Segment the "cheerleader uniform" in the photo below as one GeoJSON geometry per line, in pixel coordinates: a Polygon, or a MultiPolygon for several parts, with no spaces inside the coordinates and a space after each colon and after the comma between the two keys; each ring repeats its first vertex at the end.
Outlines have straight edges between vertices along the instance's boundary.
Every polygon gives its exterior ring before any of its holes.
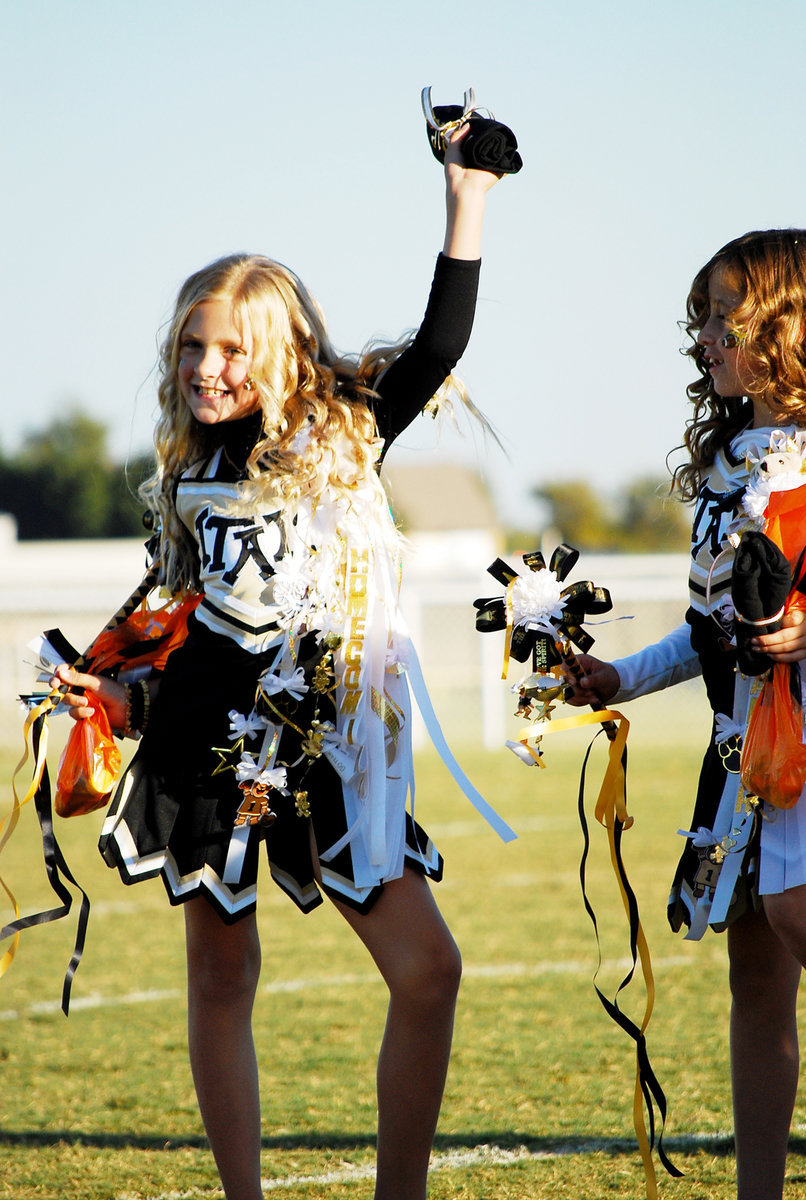
{"type": "MultiPolygon", "coordinates": [[[[244,466],[261,428],[259,413],[215,427],[221,441],[213,454],[184,473],[177,488],[177,512],[198,545],[201,602],[190,619],[188,640],[169,657],[140,746],[117,790],[101,833],[100,852],[127,884],[160,875],[172,905],[203,894],[229,924],[254,910],[260,846],[265,843],[272,878],[305,913],[323,902],[313,872],[311,837],[316,844],[324,891],[364,913],[370,909],[388,880],[401,876],[405,864],[438,881],[444,865],[436,847],[406,809],[413,789],[409,699],[405,676],[409,642],[398,611],[399,542],[377,474],[373,469],[343,496],[327,488],[289,509],[246,478],[244,466]],[[263,796],[264,824],[233,825],[249,789],[263,796]]],[[[439,256],[423,322],[409,348],[381,375],[373,408],[384,453],[435,393],[462,354],[472,327],[480,263],[439,256]]]]}
{"type": "MultiPolygon", "coordinates": [[[[784,810],[747,796],[739,774],[742,741],[761,681],[737,670],[730,594],[733,554],[727,537],[732,528],[749,527],[750,497],[759,526],[766,498],[752,467],[782,439],[801,433],[795,426],[747,429],[720,451],[698,494],[693,518],[689,606],[685,622],[661,641],[613,664],[620,675],[620,689],[611,703],[618,704],[702,673],[713,717],[711,736],[703,761],[690,829],[681,832],[688,838],[672,884],[667,915],[674,931],[688,925],[687,938],[700,939],[709,925],[719,932],[749,908],[760,908],[759,895],[781,892],[806,882],[806,804],[802,795],[793,808],[784,810]]],[[[806,660],[799,662],[802,692],[806,660]]],[[[793,488],[804,479],[802,475],[790,481],[793,488]]]]}

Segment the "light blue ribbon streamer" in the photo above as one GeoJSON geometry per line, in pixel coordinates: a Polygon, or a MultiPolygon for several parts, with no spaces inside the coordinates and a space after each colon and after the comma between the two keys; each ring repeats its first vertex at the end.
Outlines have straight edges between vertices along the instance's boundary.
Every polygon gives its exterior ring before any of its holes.
{"type": "Polygon", "coordinates": [[[480,814],[505,843],[515,840],[518,835],[499,815],[475,788],[459,766],[446,741],[430,699],[416,652],[410,642],[408,647],[406,669],[413,693],[430,738],[441,759],[464,794],[480,814]]]}

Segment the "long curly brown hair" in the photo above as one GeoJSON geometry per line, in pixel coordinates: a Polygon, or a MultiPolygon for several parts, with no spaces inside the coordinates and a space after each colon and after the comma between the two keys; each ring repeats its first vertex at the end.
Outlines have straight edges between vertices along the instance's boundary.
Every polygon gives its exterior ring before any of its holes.
{"type": "Polygon", "coordinates": [[[806,229],[778,229],[750,232],[724,245],[696,275],[687,299],[685,329],[692,342],[684,351],[693,361],[700,376],[686,388],[694,410],[686,424],[683,443],[690,460],[673,471],[672,487],[686,500],[694,498],[704,474],[713,463],[717,452],[753,420],[752,400],[737,397],[720,397],[715,391],[703,348],[696,339],[709,317],[709,282],[715,272],[741,299],[726,319],[739,337],[741,366],[749,382],[747,395],[761,397],[770,410],[799,425],[806,426],[806,229]]]}
{"type": "Polygon", "coordinates": [[[410,339],[393,346],[377,347],[355,358],[338,355],[330,344],[321,310],[297,276],[282,264],[258,255],[234,255],[222,258],[192,275],[179,290],[175,311],[160,351],[159,416],[154,435],[157,465],[154,475],[141,487],[141,496],[161,521],[161,561],[166,583],[172,590],[194,585],[197,567],[194,545],[178,516],[175,502],[177,482],[190,465],[211,454],[220,442],[220,431],[195,421],[180,392],[178,374],[182,330],[194,308],[205,300],[230,300],[236,326],[250,329],[254,348],[250,370],[263,416],[262,428],[246,462],[246,475],[255,482],[256,495],[264,485],[280,492],[287,504],[325,483],[344,492],[373,470],[379,449],[374,418],[366,402],[381,370],[400,353],[410,339]],[[302,429],[309,431],[302,449],[293,442],[302,429]]]}

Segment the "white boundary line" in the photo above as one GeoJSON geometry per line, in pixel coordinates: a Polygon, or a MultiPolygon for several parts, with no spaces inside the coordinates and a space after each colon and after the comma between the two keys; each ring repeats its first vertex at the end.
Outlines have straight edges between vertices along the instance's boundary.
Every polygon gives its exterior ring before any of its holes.
{"type": "MultiPolygon", "coordinates": [[[[478,978],[496,979],[529,978],[560,974],[593,974],[595,959],[586,961],[576,960],[509,963],[499,964],[469,964],[464,967],[463,978],[467,980],[478,978]]],[[[264,995],[281,994],[332,987],[364,986],[383,982],[377,971],[301,978],[268,982],[259,988],[259,993],[264,995]]],[[[172,1002],[186,998],[184,989],[137,990],[118,996],[97,993],[71,999],[71,1012],[168,1001],[172,1002]]],[[[0,1022],[12,1021],[35,1016],[61,1013],[60,1000],[35,1002],[17,1009],[0,1010],[0,1022]]],[[[674,955],[653,959],[653,968],[660,969],[681,966],[695,966],[690,955],[674,955]]],[[[622,958],[617,960],[604,960],[601,971],[626,969],[632,964],[630,959],[622,958]]]]}
{"type": "MultiPolygon", "coordinates": [[[[551,1151],[531,1151],[524,1145],[511,1150],[488,1144],[481,1144],[471,1149],[432,1154],[429,1172],[484,1165],[507,1167],[529,1161],[548,1160],[611,1149],[625,1145],[623,1140],[590,1139],[590,1141],[568,1144],[559,1143],[551,1151]]],[[[303,1186],[320,1187],[333,1184],[365,1181],[375,1178],[375,1167],[372,1163],[348,1166],[314,1175],[296,1175],[261,1180],[263,1192],[276,1191],[303,1186]]],[[[195,1188],[155,1194],[128,1191],[117,1195],[114,1200],[221,1200],[223,1193],[219,1187],[209,1189],[195,1188]]],[[[712,1144],[717,1141],[732,1141],[732,1135],[729,1131],[710,1134],[695,1134],[670,1140],[669,1148],[673,1148],[672,1143],[680,1145],[712,1144]]]]}
{"type": "MultiPolygon", "coordinates": [[[[484,1164],[506,1166],[526,1160],[548,1159],[557,1157],[569,1152],[563,1150],[548,1152],[532,1152],[523,1146],[510,1150],[488,1145],[480,1145],[472,1149],[433,1153],[428,1173],[484,1164]]],[[[365,1181],[375,1178],[375,1163],[346,1165],[338,1169],[311,1175],[297,1175],[261,1180],[263,1192],[275,1191],[308,1185],[320,1187],[333,1184],[365,1181]]],[[[116,1196],[114,1200],[218,1200],[224,1195],[220,1188],[205,1189],[193,1188],[153,1195],[137,1192],[125,1192],[116,1196]]],[[[582,1150],[598,1148],[591,1143],[590,1147],[581,1147],[582,1150]]]]}

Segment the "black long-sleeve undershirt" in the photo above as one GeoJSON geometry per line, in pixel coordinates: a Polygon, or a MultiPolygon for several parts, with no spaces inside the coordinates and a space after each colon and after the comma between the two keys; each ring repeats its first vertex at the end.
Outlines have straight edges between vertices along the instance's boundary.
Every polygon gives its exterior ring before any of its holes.
{"type": "Polygon", "coordinates": [[[473,324],[481,261],[453,259],[440,254],[437,260],[431,291],[422,322],[411,344],[389,367],[380,378],[377,388],[379,399],[371,402],[380,436],[384,441],[384,453],[395,439],[415,418],[451,372],[467,346],[473,324]]]}

